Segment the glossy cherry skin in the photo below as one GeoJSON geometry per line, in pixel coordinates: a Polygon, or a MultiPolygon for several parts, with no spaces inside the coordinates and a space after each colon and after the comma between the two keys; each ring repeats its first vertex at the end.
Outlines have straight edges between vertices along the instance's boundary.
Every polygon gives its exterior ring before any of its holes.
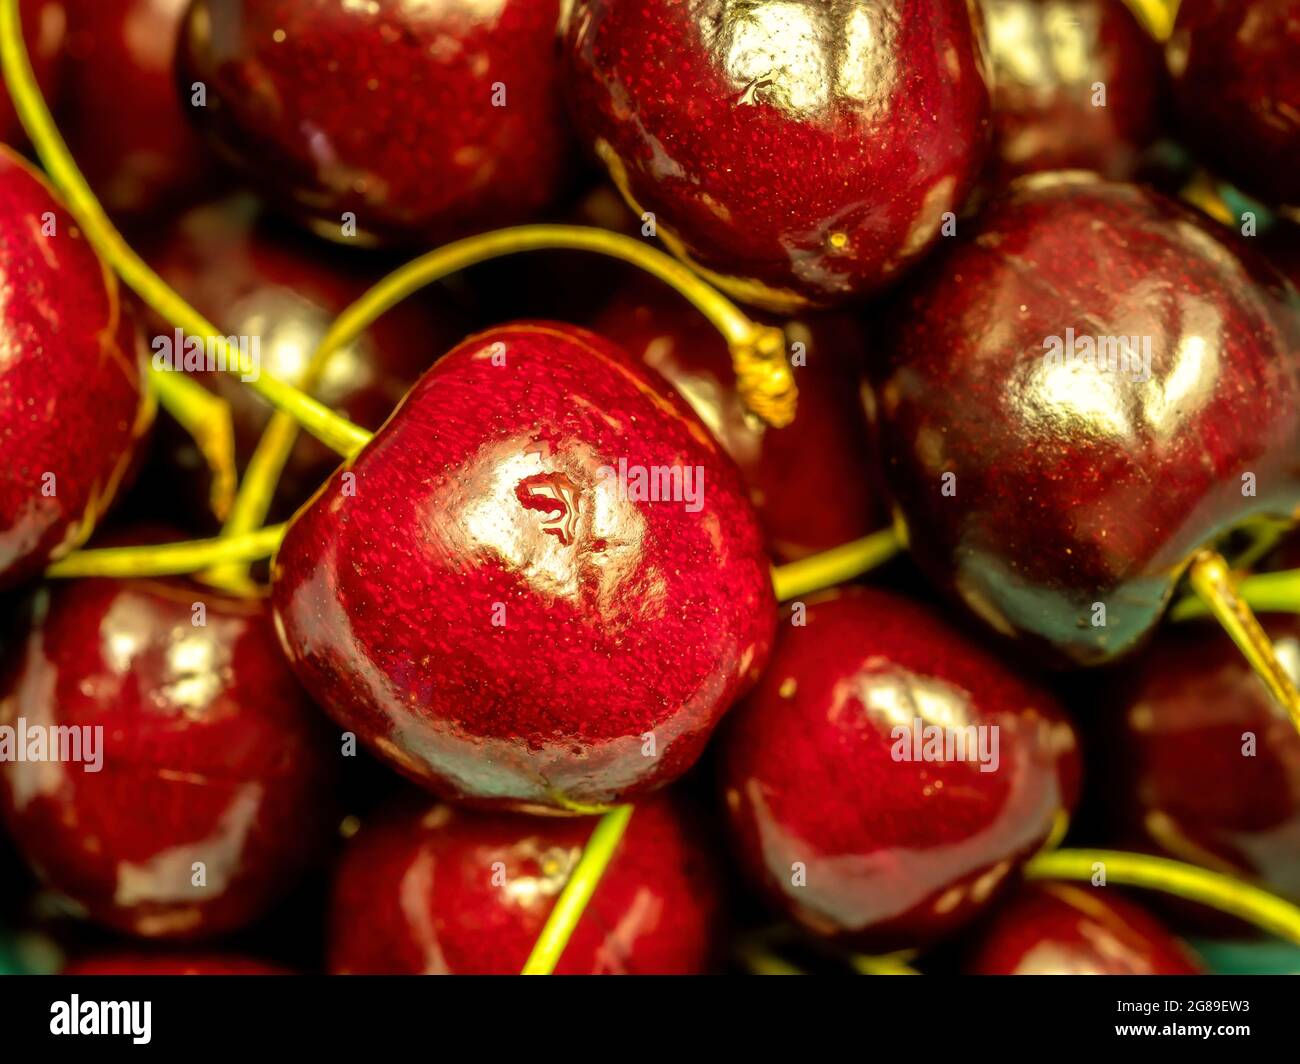
{"type": "Polygon", "coordinates": [[[328,725],[306,700],[278,649],[265,602],[230,599],[177,582],[128,582],[99,579],[55,586],[37,592],[27,643],[13,655],[0,692],[0,723],[10,726],[103,727],[97,772],[84,762],[12,760],[0,763],[0,803],[8,829],[25,858],[46,883],[75,901],[98,923],[145,938],[199,938],[241,928],[262,914],[318,855],[329,836],[332,753],[328,725]],[[194,625],[196,601],[206,605],[205,625],[194,625]],[[205,882],[196,882],[195,861],[205,865],[205,882]]]}
{"type": "Polygon", "coordinates": [[[282,642],[302,682],[332,715],[389,763],[446,798],[492,805],[567,807],[624,801],[672,781],[695,761],[718,718],[761,669],[769,649],[775,617],[770,576],[759,529],[732,464],[684,402],[622,351],[587,330],[553,323],[515,323],[471,336],[434,365],[370,444],[327,483],[293,522],[272,567],[273,601],[282,642]],[[616,475],[621,461],[631,470],[676,467],[704,477],[696,502],[638,502],[634,479],[616,475]]]}
{"type": "Polygon", "coordinates": [[[828,593],[806,603],[805,625],[784,624],[767,671],[724,729],[720,759],[723,796],[734,849],[748,878],[774,905],[809,930],[872,951],[927,945],[965,924],[995,897],[1009,874],[1063,825],[1078,792],[1077,738],[1052,694],[1016,675],[928,609],[892,593],[858,588],[828,593]],[[895,727],[911,730],[915,719],[923,727],[997,729],[997,761],[901,759],[895,727]]]}
{"type": "Polygon", "coordinates": [[[1213,169],[1238,183],[1245,191],[1273,203],[1300,205],[1300,0],[1182,0],[1166,54],[1183,135],[1213,169]]]}
{"type": "MultiPolygon", "coordinates": [[[[382,277],[383,268],[315,240],[269,216],[250,196],[235,196],[198,206],[139,242],[139,251],[167,283],[227,335],[258,337],[262,372],[291,383],[299,380],[318,343],[339,313],[382,277]]],[[[374,430],[386,419],[433,357],[465,334],[461,316],[444,300],[425,295],[407,299],[386,313],[354,343],[335,354],[313,394],[353,422],[374,430]]],[[[274,518],[286,518],[338,467],[338,455],[302,432],[279,483],[274,518]]],[[[241,469],[250,458],[270,418],[270,407],[235,375],[204,372],[196,376],[230,404],[234,420],[238,459],[241,469]]],[[[167,439],[172,491],[192,494],[199,508],[206,507],[207,491],[201,459],[189,437],[174,432],[167,439]]],[[[173,328],[150,313],[145,318],[149,338],[172,335],[173,328]]]]}
{"type": "Polygon", "coordinates": [[[565,185],[570,140],[559,90],[559,65],[555,45],[560,0],[435,0],[429,3],[383,0],[362,4],[330,0],[195,0],[183,31],[184,84],[200,80],[208,86],[208,103],[194,114],[223,150],[268,193],[311,221],[322,234],[339,239],[344,212],[354,213],[358,235],[400,243],[435,243],[531,218],[548,206],[565,185]]]}
{"type": "Polygon", "coordinates": [[[967,957],[964,973],[982,975],[1199,975],[1203,969],[1187,948],[1141,908],[1119,896],[1115,890],[1059,883],[1021,885],[977,934],[967,957]]]}
{"type": "MultiPolygon", "coordinates": [[[[1100,793],[1111,806],[1115,836],[1124,844],[1254,881],[1291,900],[1300,900],[1300,737],[1231,642],[1211,625],[1178,625],[1160,633],[1146,652],[1121,676],[1102,710],[1106,741],[1098,744],[1099,776],[1107,781],[1100,793]]],[[[1300,618],[1277,615],[1265,619],[1282,663],[1293,669],[1300,667],[1300,618]]]]}
{"type": "Polygon", "coordinates": [[[944,213],[959,211],[987,152],[989,98],[967,0],[854,0],[836,5],[728,0],[650,4],[635,0],[577,0],[566,24],[567,78],[576,125],[638,213],[653,212],[659,235],[734,296],[775,309],[841,303],[882,288],[913,262],[938,238],[944,213]]]}
{"type": "Polygon", "coordinates": [[[40,572],[46,564],[80,545],[111,502],[152,419],[155,406],[144,384],[144,348],[117,284],[42,177],[7,148],[0,148],[0,288],[5,294],[0,326],[4,354],[0,367],[0,588],[12,586],[40,572]]]}
{"type": "Polygon", "coordinates": [[[201,197],[206,187],[215,184],[221,171],[189,119],[189,88],[182,99],[176,76],[176,54],[181,22],[189,0],[63,0],[68,20],[67,54],[58,125],[73,155],[102,205],[117,219],[142,221],[142,215],[170,209],[201,197]]]}
{"type": "MultiPolygon", "coordinates": [[[[335,974],[515,974],[521,970],[596,823],[592,818],[527,817],[514,814],[472,812],[426,801],[365,824],[343,854],[333,889],[329,963],[335,974]]],[[[656,798],[639,805],[559,963],[556,974],[699,974],[709,970],[724,932],[719,875],[714,857],[695,829],[695,817],[669,799],[656,798]]]]}
{"type": "Polygon", "coordinates": [[[1135,174],[1143,151],[1160,133],[1161,117],[1162,57],[1160,49],[1121,0],[981,0],[990,54],[995,155],[999,177],[1006,181],[1018,174],[1057,169],[1090,169],[1110,178],[1127,179],[1135,174]],[[1105,106],[1094,104],[1097,83],[1105,87],[1105,106]]]}
{"type": "MultiPolygon", "coordinates": [[[[66,39],[66,0],[19,0],[19,13],[24,43],[39,88],[48,105],[54,107],[62,97],[66,39]]],[[[28,141],[5,85],[0,84],[0,140],[9,145],[22,146],[28,141]]]]}
{"type": "Polygon", "coordinates": [[[65,967],[61,974],[73,976],[108,976],[131,975],[163,976],[190,975],[244,976],[289,975],[288,971],[252,958],[223,954],[156,954],[119,952],[90,956],[74,960],[65,967]]]}
{"type": "Polygon", "coordinates": [[[920,568],[998,631],[1064,664],[1098,664],[1133,649],[1154,626],[1192,555],[1254,514],[1288,515],[1300,501],[1300,302],[1274,271],[1225,231],[1148,191],[1072,172],[1022,178],[927,269],[898,305],[885,343],[886,357],[872,370],[872,403],[886,476],[920,568]],[[1135,337],[1133,364],[1051,361],[1071,331],[1079,338],[1135,337]]]}
{"type": "Polygon", "coordinates": [[[796,420],[783,430],[770,429],[748,413],[737,392],[730,353],[718,330],[680,296],[659,282],[645,280],[624,286],[594,320],[593,328],[663,375],[693,408],[737,464],[764,529],[769,551],[777,560],[790,561],[840,545],[878,530],[884,522],[878,487],[864,472],[868,467],[868,430],[859,396],[865,342],[862,328],[848,315],[816,315],[783,324],[790,345],[799,344],[802,364],[792,369],[799,390],[796,420]]]}

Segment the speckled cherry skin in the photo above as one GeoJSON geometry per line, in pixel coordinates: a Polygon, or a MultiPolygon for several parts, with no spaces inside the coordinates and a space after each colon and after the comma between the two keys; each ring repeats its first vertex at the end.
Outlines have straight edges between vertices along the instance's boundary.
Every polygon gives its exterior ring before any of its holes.
{"type": "Polygon", "coordinates": [[[927,608],[889,592],[854,587],[809,599],[802,627],[785,615],[771,662],[753,692],[736,710],[722,732],[720,760],[723,797],[734,850],[749,881],[778,908],[809,930],[867,950],[889,950],[922,945],[943,938],[983,910],[1019,863],[1039,848],[1074,806],[1080,765],[1075,734],[1052,693],[1014,674],[927,608]],[[984,772],[978,763],[895,760],[895,726],[911,727],[913,719],[942,727],[998,727],[997,770],[984,772]],[[795,885],[796,863],[802,863],[806,882],[795,885]]]}
{"type": "MultiPolygon", "coordinates": [[[[197,206],[142,239],[137,248],[162,278],[227,335],[259,337],[262,372],[290,382],[298,381],[320,339],[338,314],[384,275],[384,266],[322,243],[269,215],[252,196],[236,195],[197,206]]],[[[374,430],[382,424],[435,355],[465,335],[464,321],[448,302],[428,293],[405,300],[385,314],[355,342],[337,353],[313,394],[355,423],[374,430]]],[[[278,486],[273,518],[286,519],[338,467],[338,456],[306,433],[301,433],[278,486]]],[[[270,418],[270,407],[234,374],[200,372],[197,377],[231,405],[239,463],[241,469],[250,458],[270,418]]],[[[174,432],[167,437],[172,499],[181,492],[193,496],[198,510],[206,509],[208,488],[201,459],[189,436],[174,432]]],[[[173,335],[173,328],[151,313],[144,316],[148,338],[173,335]]]]}
{"type": "Polygon", "coordinates": [[[640,0],[577,0],[566,24],[567,81],[577,128],[638,212],[654,212],[659,235],[736,297],[777,310],[841,303],[882,288],[922,255],[939,235],[943,213],[959,211],[986,155],[989,102],[975,30],[966,0],[855,0],[832,4],[791,4],[777,0],[644,3],[640,0]]]}
{"type": "MultiPolygon", "coordinates": [[[[24,43],[42,96],[51,107],[56,105],[63,93],[66,34],[66,0],[19,0],[19,13],[24,43]]],[[[0,84],[0,140],[9,145],[24,146],[28,141],[5,85],[0,84]]]]}
{"type": "MultiPolygon", "coordinates": [[[[1114,837],[1125,844],[1248,879],[1300,903],[1300,737],[1224,633],[1209,624],[1169,626],[1117,680],[1100,710],[1106,741],[1098,744],[1098,771],[1106,786],[1098,791],[1111,809],[1114,837]],[[1252,751],[1246,751],[1247,734],[1254,737],[1252,751]]],[[[1264,619],[1283,663],[1293,668],[1300,664],[1300,618],[1278,615],[1264,619]]]]}
{"type": "MultiPolygon", "coordinates": [[[[472,812],[426,801],[392,811],[363,826],[342,856],[333,889],[328,965],[335,974],[514,974],[520,971],[596,824],[593,818],[528,817],[514,814],[472,812]]],[[[725,932],[717,861],[696,829],[698,816],[669,798],[657,797],[639,805],[559,963],[556,974],[698,974],[708,971],[725,932]]]]}
{"type": "Polygon", "coordinates": [[[283,644],[300,679],[332,716],[395,767],[449,799],[494,805],[558,807],[610,803],[641,795],[676,778],[695,761],[718,718],[763,668],[776,622],[771,581],[759,529],[732,464],[684,402],[616,346],[578,327],[533,321],[498,327],[469,338],[437,362],[361,454],[329,481],[292,523],[272,568],[274,608],[283,644]],[[622,460],[632,467],[701,469],[704,486],[697,513],[684,502],[636,502],[607,471],[622,460]]]}
{"type": "Polygon", "coordinates": [[[529,219],[547,207],[564,187],[571,144],[559,88],[559,63],[555,42],[560,0],[440,0],[417,4],[396,0],[359,4],[333,0],[195,0],[183,29],[184,83],[200,80],[208,86],[208,105],[193,112],[221,148],[271,194],[314,222],[321,233],[339,239],[343,212],[354,212],[358,234],[393,242],[430,244],[529,219]]]}
{"type": "Polygon", "coordinates": [[[1133,178],[1144,150],[1160,134],[1163,60],[1160,48],[1121,0],[979,0],[985,19],[990,57],[995,158],[998,177],[1005,182],[1018,174],[1057,169],[1090,169],[1115,180],[1133,178]],[[1105,85],[1105,106],[1094,105],[1095,84],[1105,85]]]}
{"type": "Polygon", "coordinates": [[[1300,206],[1300,0],[1182,0],[1166,53],[1182,134],[1214,170],[1238,183],[1246,192],[1270,202],[1300,206]]]}
{"type": "Polygon", "coordinates": [[[1300,501],[1300,302],[1271,267],[1223,230],[1149,191],[1073,172],[1022,177],[945,251],[897,304],[882,359],[870,371],[883,468],[919,566],[997,630],[1061,664],[1098,664],[1130,651],[1153,629],[1190,557],[1253,514],[1289,515],[1300,501]],[[1048,337],[1065,338],[1069,329],[1084,337],[1150,337],[1150,373],[1048,363],[1048,337]],[[1255,474],[1255,496],[1242,495],[1245,472],[1255,474]],[[1106,607],[1105,626],[1093,624],[1095,602],[1106,607]]]}
{"type": "Polygon", "coordinates": [[[333,743],[327,723],[307,701],[279,651],[265,602],[231,599],[177,582],[131,582],[97,579],[50,586],[36,593],[29,637],[10,659],[0,692],[0,724],[103,727],[100,771],[87,772],[79,763],[12,761],[0,762],[0,809],[16,845],[44,881],[79,904],[94,921],[146,938],[195,938],[222,934],[252,922],[289,888],[329,838],[333,743]],[[193,885],[194,861],[206,864],[206,885],[193,885]],[[206,605],[206,625],[192,624],[194,602],[206,605]]]}
{"type": "Polygon", "coordinates": [[[43,178],[8,148],[0,147],[0,290],[4,296],[0,325],[0,455],[0,589],[20,583],[81,543],[110,504],[153,417],[154,403],[144,384],[144,348],[115,279],[103,265],[43,178]],[[56,235],[41,235],[49,220],[56,235]]]}
{"type": "Polygon", "coordinates": [[[738,394],[730,353],[719,331],[679,295],[657,281],[646,279],[626,284],[595,318],[592,327],[665,377],[690,404],[738,466],[765,533],[769,551],[778,562],[795,560],[877,531],[884,523],[879,486],[868,474],[868,430],[859,396],[865,342],[862,327],[849,315],[815,315],[783,323],[789,345],[800,344],[803,364],[792,369],[799,389],[796,419],[780,431],[765,426],[748,412],[738,394]]]}
{"type": "Polygon", "coordinates": [[[156,222],[156,214],[192,202],[225,176],[189,119],[189,88],[182,99],[176,76],[176,56],[180,27],[189,0],[64,0],[68,26],[63,94],[57,114],[59,127],[79,167],[104,207],[118,220],[143,226],[156,222]]]}
{"type": "Polygon", "coordinates": [[[160,954],[117,952],[89,956],[73,960],[64,968],[61,974],[71,976],[105,976],[134,975],[157,976],[266,976],[293,974],[286,970],[256,959],[232,954],[160,954]]]}
{"type": "Polygon", "coordinates": [[[1203,968],[1188,948],[1141,908],[1120,896],[1115,890],[1062,883],[1037,883],[1020,885],[974,937],[963,970],[965,974],[988,975],[1202,975],[1203,968]]]}

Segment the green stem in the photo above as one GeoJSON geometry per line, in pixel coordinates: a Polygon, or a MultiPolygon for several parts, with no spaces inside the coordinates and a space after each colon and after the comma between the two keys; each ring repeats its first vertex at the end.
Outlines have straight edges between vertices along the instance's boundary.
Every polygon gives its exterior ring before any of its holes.
{"type": "Polygon", "coordinates": [[[522,970],[522,975],[548,975],[553,973],[574,930],[625,832],[633,812],[632,805],[622,805],[603,815],[597,824],[576,867],[562,891],[522,970]]]}
{"type": "MultiPolygon", "coordinates": [[[[0,59],[9,93],[20,119],[49,176],[92,245],[112,268],[156,313],[191,336],[205,338],[232,373],[240,373],[240,358],[217,329],[193,308],[135,253],[115,228],[82,175],[58,131],[36,83],[22,37],[17,0],[0,0],[0,59]]],[[[342,455],[352,455],[368,442],[369,434],[292,387],[260,374],[249,386],[274,406],[291,414],[309,431],[342,455]]]]}
{"type": "Polygon", "coordinates": [[[73,552],[46,569],[46,576],[61,578],[104,577],[123,578],[183,575],[226,562],[248,561],[268,557],[277,551],[288,525],[278,524],[239,536],[153,545],[104,548],[73,552]]]}
{"type": "Polygon", "coordinates": [[[151,386],[160,403],[194,441],[211,473],[209,505],[217,519],[225,518],[234,505],[237,478],[233,422],[229,405],[186,374],[153,370],[150,377],[151,386]]]}
{"type": "Polygon", "coordinates": [[[846,582],[888,561],[898,554],[904,545],[893,528],[889,528],[802,560],[773,568],[773,581],[778,601],[787,601],[846,582]]]}
{"type": "Polygon", "coordinates": [[[908,963],[910,952],[875,956],[855,954],[848,957],[849,964],[859,975],[894,975],[915,976],[921,974],[908,963]]]}
{"type": "Polygon", "coordinates": [[[1244,881],[1179,861],[1142,854],[1103,850],[1057,850],[1040,854],[1029,861],[1024,870],[1029,879],[1060,879],[1091,882],[1099,865],[1103,869],[1106,883],[1158,890],[1217,910],[1239,918],[1293,943],[1300,944],[1300,907],[1244,881]]]}
{"type": "MultiPolygon", "coordinates": [[[[1237,585],[1237,594],[1257,613],[1300,613],[1300,569],[1245,576],[1237,585]]],[[[1181,599],[1170,611],[1170,618],[1176,621],[1182,621],[1211,616],[1212,611],[1205,601],[1194,594],[1181,599]]]]}

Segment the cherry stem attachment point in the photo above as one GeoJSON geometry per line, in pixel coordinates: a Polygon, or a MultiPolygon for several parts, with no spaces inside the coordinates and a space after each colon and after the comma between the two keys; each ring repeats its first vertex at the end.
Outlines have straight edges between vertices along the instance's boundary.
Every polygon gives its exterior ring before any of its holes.
{"type": "MultiPolygon", "coordinates": [[[[14,107],[48,175],[92,245],[123,281],[160,316],[192,337],[206,339],[221,366],[238,375],[242,368],[240,355],[217,330],[142,260],[115,228],[75,163],[55,124],[34,77],[21,32],[18,0],[0,0],[0,64],[14,107]]],[[[265,401],[292,414],[304,428],[342,455],[351,455],[364,446],[370,435],[300,391],[260,373],[248,383],[265,401]]],[[[234,469],[233,434],[230,453],[220,458],[215,472],[223,476],[234,469]]],[[[159,396],[165,403],[175,390],[162,389],[159,396]]],[[[155,376],[177,370],[155,370],[155,376]]]]}
{"type": "Polygon", "coordinates": [[[521,972],[525,975],[552,975],[578,923],[597,887],[625,832],[633,812],[633,805],[623,805],[608,811],[598,822],[577,864],[560,894],[521,972]]]}
{"type": "Polygon", "coordinates": [[[238,536],[150,545],[103,548],[73,552],[47,568],[45,576],[57,578],[85,578],[94,577],[129,578],[186,575],[221,563],[248,561],[269,557],[275,553],[284,537],[288,525],[278,524],[238,536]]]}
{"type": "Polygon", "coordinates": [[[889,561],[903,549],[903,542],[894,528],[888,528],[865,537],[800,560],[773,568],[772,576],[777,599],[784,602],[844,583],[889,561]]]}
{"type": "Polygon", "coordinates": [[[1300,944],[1300,908],[1279,897],[1240,879],[1174,860],[1149,855],[1105,850],[1071,850],[1045,852],[1031,859],[1023,869],[1027,879],[1053,879],[1092,882],[1099,871],[1104,872],[1104,883],[1157,890],[1232,915],[1294,944],[1300,944]]]}
{"type": "Polygon", "coordinates": [[[732,302],[676,259],[634,238],[606,230],[578,226],[542,224],[501,229],[456,241],[413,260],[383,279],[339,315],[317,351],[325,356],[350,342],[383,313],[420,288],[473,265],[510,254],[540,250],[582,250],[608,255],[640,268],[667,283],[699,310],[724,336],[731,352],[740,396],[748,409],[775,428],[788,425],[795,416],[797,393],[781,329],[755,323],[732,302]]]}
{"type": "Polygon", "coordinates": [[[1278,658],[1272,643],[1244,599],[1238,592],[1228,562],[1217,552],[1206,550],[1197,554],[1191,564],[1188,577],[1192,588],[1236,644],[1279,706],[1286,711],[1296,729],[1300,732],[1300,693],[1278,658]]]}

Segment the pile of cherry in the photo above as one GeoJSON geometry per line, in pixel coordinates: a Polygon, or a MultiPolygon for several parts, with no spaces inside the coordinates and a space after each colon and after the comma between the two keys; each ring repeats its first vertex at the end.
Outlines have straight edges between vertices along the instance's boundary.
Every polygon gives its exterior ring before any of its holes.
{"type": "MultiPolygon", "coordinates": [[[[1121,868],[1160,856],[1240,880],[1242,895],[1300,904],[1300,733],[1226,633],[1210,621],[1167,617],[1203,551],[1276,575],[1300,560],[1286,534],[1300,500],[1300,0],[1183,0],[1174,24],[1167,4],[1106,0],[744,0],[436,0],[4,0],[19,9],[27,57],[66,148],[127,243],[105,245],[26,114],[0,114],[0,640],[0,960],[12,967],[93,972],[515,973],[541,953],[558,972],[883,971],[1193,973],[1207,966],[1184,939],[1263,933],[1185,897],[1125,890],[1121,868]],[[365,443],[342,458],[318,439],[298,437],[251,528],[231,531],[230,498],[165,393],[176,323],[116,277],[128,245],[225,338],[255,338],[263,377],[308,389],[365,443]],[[694,272],[678,291],[633,266],[557,248],[467,269],[405,298],[316,368],[311,355],[337,316],[413,255],[505,226],[540,221],[592,227],[674,254],[694,272]],[[270,559],[151,568],[166,542],[244,542],[264,520],[289,522],[270,559]],[[776,371],[708,314],[730,299],[785,333],[776,371]],[[1050,341],[1129,337],[1146,362],[1049,361],[1050,341]],[[1062,846],[1129,850],[1063,880],[1062,846]],[[60,729],[87,741],[78,761],[25,756],[60,729]],[[892,538],[899,556],[873,569],[853,545],[892,538]],[[638,495],[635,477],[666,471],[678,497],[638,495]],[[955,734],[981,736],[980,758],[943,756],[955,734]],[[769,382],[777,413],[759,410],[744,376],[769,382]],[[556,900],[591,890],[566,925],[556,900]]],[[[253,468],[273,410],[247,382],[200,366],[193,373],[232,421],[239,471],[253,468]]],[[[1283,668],[1300,667],[1300,589],[1261,618],[1283,668]]]]}

